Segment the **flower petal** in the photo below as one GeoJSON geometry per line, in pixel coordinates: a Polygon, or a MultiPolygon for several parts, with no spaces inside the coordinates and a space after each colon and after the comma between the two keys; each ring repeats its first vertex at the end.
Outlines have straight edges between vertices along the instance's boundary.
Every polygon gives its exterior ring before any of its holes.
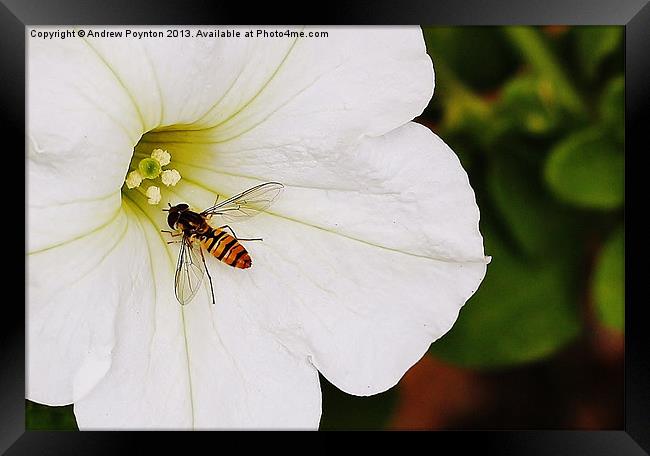
{"type": "Polygon", "coordinates": [[[117,78],[83,39],[62,40],[29,40],[28,58],[28,200],[30,225],[28,244],[31,251],[47,248],[73,239],[105,225],[115,216],[120,204],[119,190],[123,183],[133,149],[142,132],[135,107],[117,78]]]}
{"type": "MultiPolygon", "coordinates": [[[[250,274],[234,275],[219,285],[228,300],[245,290],[248,295],[245,306],[272,332],[281,335],[299,333],[292,340],[294,350],[313,356],[313,362],[326,377],[344,391],[359,395],[373,394],[393,386],[408,368],[422,356],[430,344],[448,331],[456,319],[460,308],[475,291],[485,275],[486,265],[478,224],[479,214],[468,179],[455,154],[429,130],[417,124],[408,124],[380,138],[367,138],[356,148],[322,156],[287,155],[269,171],[262,160],[255,171],[288,186],[282,197],[272,209],[277,216],[262,216],[236,229],[239,237],[264,237],[264,243],[248,243],[254,264],[250,274]]],[[[192,167],[180,170],[187,177],[176,188],[179,200],[186,200],[200,207],[207,204],[214,191],[228,195],[252,185],[248,179],[192,167]],[[205,186],[191,188],[192,180],[205,186]]],[[[251,168],[256,152],[250,151],[242,160],[250,158],[251,168]]]]}
{"type": "Polygon", "coordinates": [[[120,210],[112,222],[76,240],[32,254],[28,257],[29,285],[27,347],[27,396],[30,400],[51,405],[69,404],[89,391],[110,367],[112,349],[115,342],[114,322],[116,309],[122,300],[135,299],[134,294],[143,276],[132,277],[130,265],[136,268],[141,264],[143,251],[137,248],[138,239],[124,211],[120,210]]]}
{"type": "MultiPolygon", "coordinates": [[[[422,32],[419,27],[384,27],[359,29],[343,27],[325,29],[330,35],[326,38],[298,38],[278,71],[255,99],[241,109],[237,114],[209,129],[191,134],[195,141],[202,137],[221,146],[224,151],[253,148],[270,145],[292,145],[299,148],[333,149],[365,135],[374,136],[383,134],[409,121],[423,112],[433,93],[434,73],[430,58],[426,53],[422,32]]],[[[308,28],[310,32],[322,29],[308,28]]]]}
{"type": "MultiPolygon", "coordinates": [[[[214,112],[222,116],[228,116],[237,110],[238,106],[254,96],[271,76],[282,60],[291,44],[290,40],[250,40],[238,38],[188,38],[170,39],[144,38],[140,40],[89,38],[89,42],[115,72],[133,98],[142,116],[145,130],[172,126],[176,129],[188,124],[193,128],[205,128],[209,120],[201,121],[207,113],[214,112]]],[[[167,33],[165,28],[153,28],[150,30],[167,33]]],[[[113,31],[125,33],[127,29],[116,27],[113,31]]]]}
{"type": "MultiPolygon", "coordinates": [[[[143,207],[147,215],[131,204],[146,237],[154,279],[154,285],[120,305],[116,319],[117,342],[113,351],[113,359],[108,375],[86,396],[75,403],[75,415],[81,429],[151,429],[278,428],[317,428],[320,416],[320,391],[317,372],[305,356],[298,357],[281,345],[281,341],[261,329],[259,325],[248,313],[246,296],[248,290],[239,290],[240,299],[220,299],[214,307],[210,302],[207,286],[188,306],[180,306],[173,294],[173,273],[176,257],[166,249],[157,229],[151,222],[151,217],[156,217],[157,211],[143,207]]],[[[215,280],[215,291],[219,292],[222,269],[231,269],[209,257],[215,280]]]]}
{"type": "MultiPolygon", "coordinates": [[[[192,140],[229,141],[250,130],[263,128],[264,132],[274,132],[279,126],[291,128],[283,132],[286,138],[334,143],[342,140],[341,136],[379,135],[407,122],[423,111],[433,93],[433,70],[425,48],[421,30],[417,27],[366,27],[359,29],[344,27],[310,27],[302,29],[293,27],[295,33],[328,32],[328,37],[274,38],[204,38],[121,40],[89,38],[89,42],[114,70],[139,106],[147,131],[156,128],[163,130],[150,135],[153,141],[184,141],[184,134],[191,134],[192,140]]],[[[189,31],[195,36],[199,28],[193,28],[189,31]]]]}

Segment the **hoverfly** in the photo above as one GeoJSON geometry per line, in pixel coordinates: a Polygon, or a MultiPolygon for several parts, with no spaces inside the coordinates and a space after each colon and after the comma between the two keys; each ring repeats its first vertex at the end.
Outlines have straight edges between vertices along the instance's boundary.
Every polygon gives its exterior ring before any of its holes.
{"type": "Polygon", "coordinates": [[[214,217],[226,222],[231,222],[251,217],[268,208],[278,196],[284,187],[281,183],[267,182],[248,189],[219,203],[217,198],[214,205],[198,213],[191,210],[188,204],[182,203],[173,206],[169,203],[167,222],[172,231],[162,229],[173,237],[182,236],[180,241],[172,241],[181,243],[175,274],[174,284],[176,297],[181,305],[185,305],[193,299],[203,282],[204,274],[209,277],[213,305],[215,301],[212,280],[206,265],[203,249],[225,264],[236,268],[245,269],[252,266],[251,256],[239,241],[263,240],[259,238],[239,239],[228,224],[216,227],[211,226],[209,222],[214,217]],[[199,263],[200,256],[202,267],[199,263]]]}

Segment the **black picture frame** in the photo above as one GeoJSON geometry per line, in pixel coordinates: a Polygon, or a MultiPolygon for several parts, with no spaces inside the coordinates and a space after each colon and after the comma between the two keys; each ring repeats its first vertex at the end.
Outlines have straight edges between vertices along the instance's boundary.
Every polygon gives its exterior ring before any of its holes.
{"type": "MultiPolygon", "coordinates": [[[[121,0],[88,2],[83,0],[0,0],[0,111],[3,133],[16,141],[12,148],[25,150],[25,27],[32,25],[176,24],[235,23],[315,23],[457,25],[510,25],[514,24],[625,25],[626,85],[626,151],[631,151],[626,162],[626,224],[625,411],[624,429],[616,431],[441,431],[425,436],[437,442],[451,445],[457,453],[474,447],[489,454],[562,455],[642,455],[650,451],[650,360],[644,314],[645,300],[632,298],[640,295],[639,281],[646,267],[632,268],[630,253],[636,253],[642,227],[631,223],[629,218],[643,194],[636,191],[639,158],[648,147],[641,142],[650,110],[650,9],[647,0],[565,0],[529,1],[513,0],[375,1],[369,4],[340,5],[327,12],[307,3],[300,9],[293,8],[288,16],[276,3],[252,7],[213,1],[151,1],[121,0]]],[[[163,446],[171,439],[206,438],[203,433],[90,432],[73,433],[25,431],[25,316],[22,308],[7,294],[3,302],[5,310],[0,340],[0,450],[9,454],[76,454],[130,452],[149,447],[150,441],[163,446]]],[[[11,237],[11,224],[5,237],[13,239],[12,244],[20,245],[17,236],[11,237]]],[[[17,159],[18,155],[15,151],[2,151],[17,159]]],[[[16,280],[6,278],[5,289],[16,280]]]]}

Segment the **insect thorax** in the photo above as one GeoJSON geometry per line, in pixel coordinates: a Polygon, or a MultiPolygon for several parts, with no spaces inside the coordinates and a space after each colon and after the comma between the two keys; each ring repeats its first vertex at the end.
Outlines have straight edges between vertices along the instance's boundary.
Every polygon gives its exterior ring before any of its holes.
{"type": "Polygon", "coordinates": [[[201,234],[206,232],[210,230],[211,228],[206,221],[204,217],[197,213],[191,211],[187,211],[182,213],[177,223],[177,228],[189,234],[201,234]]]}

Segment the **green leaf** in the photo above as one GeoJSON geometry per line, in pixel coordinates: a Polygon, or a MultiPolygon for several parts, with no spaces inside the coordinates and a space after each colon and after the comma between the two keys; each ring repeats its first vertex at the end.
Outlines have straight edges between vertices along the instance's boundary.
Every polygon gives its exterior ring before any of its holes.
{"type": "Polygon", "coordinates": [[[599,127],[594,127],[573,134],[563,140],[554,147],[549,155],[545,167],[545,175],[547,183],[558,197],[573,204],[589,208],[604,209],[611,209],[619,207],[624,201],[624,157],[622,145],[617,144],[606,131],[599,127]]]}
{"type": "Polygon", "coordinates": [[[576,243],[576,226],[580,221],[576,214],[572,214],[559,204],[548,194],[540,178],[537,164],[526,164],[521,159],[501,153],[493,159],[488,169],[487,184],[490,197],[506,225],[509,232],[517,243],[521,251],[531,256],[545,256],[550,251],[555,251],[558,255],[576,251],[568,247],[576,243]]]}
{"type": "Polygon", "coordinates": [[[576,115],[583,115],[586,111],[584,103],[565,71],[565,67],[560,63],[547,38],[542,35],[538,29],[525,26],[510,26],[502,29],[514,47],[520,52],[521,56],[532,68],[536,74],[546,80],[551,81],[556,90],[558,102],[565,108],[576,115]]]}
{"type": "Polygon", "coordinates": [[[586,74],[590,77],[594,76],[601,62],[621,45],[623,34],[623,26],[581,26],[575,28],[576,42],[576,49],[579,60],[586,74]]]}
{"type": "Polygon", "coordinates": [[[518,131],[524,132],[528,135],[541,136],[546,136],[561,128],[566,126],[567,113],[559,101],[558,89],[553,80],[530,74],[518,76],[505,84],[498,105],[499,118],[505,119],[518,131]]]}
{"type": "Polygon", "coordinates": [[[614,135],[615,139],[623,143],[625,132],[625,88],[624,75],[619,76],[611,79],[604,90],[600,100],[599,109],[601,118],[604,125],[614,135]]]}
{"type": "Polygon", "coordinates": [[[75,417],[73,411],[73,405],[54,407],[47,406],[26,400],[26,430],[78,430],[75,417]]]}
{"type": "Polygon", "coordinates": [[[593,294],[596,307],[596,313],[605,326],[622,331],[624,327],[624,230],[622,226],[617,229],[604,246],[599,256],[595,271],[593,285],[593,294]]]}
{"type": "Polygon", "coordinates": [[[393,388],[383,393],[366,397],[354,396],[343,392],[331,384],[321,375],[320,380],[322,392],[322,415],[319,430],[336,430],[340,429],[361,430],[381,429],[387,426],[397,403],[397,388],[393,388]]]}
{"type": "Polygon", "coordinates": [[[432,345],[430,352],[449,362],[463,366],[477,368],[492,368],[532,361],[549,356],[573,340],[580,330],[574,275],[575,267],[558,252],[551,251],[544,260],[526,261],[515,256],[496,235],[494,230],[483,226],[487,254],[493,256],[485,278],[478,291],[461,310],[459,318],[450,332],[432,345]]]}

